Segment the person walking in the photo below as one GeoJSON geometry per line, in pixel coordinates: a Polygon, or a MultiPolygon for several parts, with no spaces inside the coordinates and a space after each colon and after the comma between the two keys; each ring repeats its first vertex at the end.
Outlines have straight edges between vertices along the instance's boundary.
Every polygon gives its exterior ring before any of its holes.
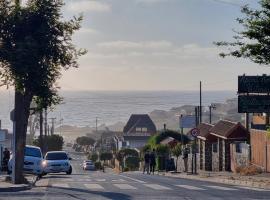
{"type": "Polygon", "coordinates": [[[183,156],[184,164],[184,169],[185,167],[184,172],[188,172],[188,148],[186,148],[185,147],[183,156]]]}
{"type": "Polygon", "coordinates": [[[150,175],[152,171],[153,174],[154,175],[156,164],[156,153],[154,148],[150,155],[150,175]]]}
{"type": "Polygon", "coordinates": [[[149,174],[150,156],[149,152],[147,151],[144,156],[144,165],[143,174],[144,174],[146,170],[147,174],[149,174]]]}

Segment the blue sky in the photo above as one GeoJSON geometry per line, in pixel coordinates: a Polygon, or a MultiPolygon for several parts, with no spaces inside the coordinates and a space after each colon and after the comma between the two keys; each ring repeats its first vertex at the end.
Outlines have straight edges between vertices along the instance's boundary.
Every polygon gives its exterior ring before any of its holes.
{"type": "Polygon", "coordinates": [[[79,13],[84,13],[84,21],[81,29],[74,37],[74,42],[80,47],[85,47],[89,53],[80,59],[80,68],[65,72],[59,84],[64,90],[196,90],[201,79],[205,90],[237,90],[237,76],[244,73],[249,74],[255,74],[269,73],[269,68],[256,65],[246,60],[230,58],[222,59],[217,54],[223,50],[212,45],[214,41],[231,40],[233,35],[232,29],[240,30],[240,28],[235,19],[241,16],[240,5],[249,4],[253,7],[258,7],[256,0],[65,0],[66,5],[63,10],[66,19],[79,13]]]}

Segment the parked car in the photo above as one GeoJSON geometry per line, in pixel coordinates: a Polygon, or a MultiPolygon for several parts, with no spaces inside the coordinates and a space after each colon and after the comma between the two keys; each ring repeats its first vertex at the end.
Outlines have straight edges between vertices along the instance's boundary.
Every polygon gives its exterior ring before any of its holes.
{"type": "Polygon", "coordinates": [[[67,174],[71,174],[72,172],[72,167],[69,161],[70,159],[67,153],[63,151],[50,151],[48,152],[47,152],[44,158],[44,160],[42,164],[43,166],[44,175],[46,175],[48,173],[57,173],[64,172],[67,174]]]}
{"type": "MultiPolygon", "coordinates": [[[[36,175],[41,176],[43,172],[42,161],[43,163],[43,157],[40,148],[35,146],[26,145],[24,155],[24,167],[23,169],[25,173],[35,174],[36,175]]],[[[12,153],[9,161],[8,164],[8,174],[11,174],[12,170],[12,166],[14,161],[14,156],[12,153]]]]}
{"type": "Polygon", "coordinates": [[[84,161],[82,165],[84,171],[85,170],[95,170],[95,166],[93,162],[91,160],[87,160],[85,161],[84,161]]]}

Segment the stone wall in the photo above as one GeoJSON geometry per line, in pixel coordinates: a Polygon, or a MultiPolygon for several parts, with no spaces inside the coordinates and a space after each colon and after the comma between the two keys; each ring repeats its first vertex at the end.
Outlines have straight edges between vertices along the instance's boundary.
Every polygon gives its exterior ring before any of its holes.
{"type": "Polygon", "coordinates": [[[212,171],[220,171],[219,164],[219,152],[212,152],[212,171]]]}

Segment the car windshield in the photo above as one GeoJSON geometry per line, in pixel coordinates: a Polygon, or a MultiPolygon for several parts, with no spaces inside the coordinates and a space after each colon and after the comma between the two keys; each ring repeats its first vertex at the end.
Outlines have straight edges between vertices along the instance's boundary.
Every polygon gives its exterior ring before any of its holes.
{"type": "Polygon", "coordinates": [[[67,160],[68,158],[67,154],[64,152],[56,152],[52,153],[47,153],[45,159],[48,160],[67,160]]]}
{"type": "Polygon", "coordinates": [[[86,165],[92,165],[92,163],[91,162],[87,162],[86,165]]]}
{"type": "Polygon", "coordinates": [[[25,147],[25,156],[28,156],[41,158],[42,157],[40,149],[31,147],[25,147]]]}

